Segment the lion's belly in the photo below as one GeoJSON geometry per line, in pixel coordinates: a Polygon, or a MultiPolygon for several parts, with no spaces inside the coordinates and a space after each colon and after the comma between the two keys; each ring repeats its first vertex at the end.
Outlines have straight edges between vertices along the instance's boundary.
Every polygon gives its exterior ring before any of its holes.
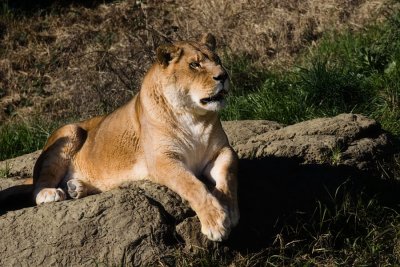
{"type": "Polygon", "coordinates": [[[122,184],[133,181],[141,180],[147,178],[149,174],[146,164],[144,160],[137,160],[132,166],[127,169],[121,169],[117,167],[113,168],[109,166],[105,168],[102,166],[84,166],[80,165],[76,162],[72,164],[67,175],[65,180],[67,181],[71,179],[79,179],[83,181],[92,187],[93,187],[93,193],[107,191],[118,187],[122,184]]]}

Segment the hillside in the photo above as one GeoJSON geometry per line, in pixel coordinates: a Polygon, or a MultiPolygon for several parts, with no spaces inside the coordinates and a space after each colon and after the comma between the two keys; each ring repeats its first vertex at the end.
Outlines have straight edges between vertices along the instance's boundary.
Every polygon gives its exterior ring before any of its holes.
{"type": "Polygon", "coordinates": [[[226,68],[231,68],[235,59],[245,58],[247,63],[260,69],[280,68],[289,69],[298,54],[316,44],[324,33],[346,29],[357,31],[369,23],[383,19],[390,8],[389,2],[384,0],[374,1],[302,1],[298,2],[273,0],[263,1],[243,1],[233,4],[229,1],[139,1],[127,0],[123,1],[108,1],[104,4],[98,4],[94,1],[43,1],[41,6],[28,5],[21,1],[10,1],[2,6],[0,20],[0,122],[26,120],[39,117],[43,120],[63,121],[69,118],[84,118],[112,110],[131,97],[139,87],[143,75],[153,60],[155,49],[160,43],[197,37],[200,33],[210,31],[218,37],[220,50],[226,60],[226,68]]]}

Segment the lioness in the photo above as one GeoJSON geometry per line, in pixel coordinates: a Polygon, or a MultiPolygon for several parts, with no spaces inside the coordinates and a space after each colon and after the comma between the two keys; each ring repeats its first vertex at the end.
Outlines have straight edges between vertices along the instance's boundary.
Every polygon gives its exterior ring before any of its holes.
{"type": "Polygon", "coordinates": [[[157,59],[145,76],[139,93],[126,104],[108,115],[96,117],[82,122],[65,125],[54,132],[49,138],[34,168],[34,198],[37,204],[65,200],[69,196],[76,199],[118,187],[124,182],[145,179],[167,186],[186,200],[197,214],[201,223],[201,230],[210,240],[219,241],[227,238],[231,229],[238,223],[239,215],[237,196],[237,157],[230,145],[220,123],[217,113],[225,104],[225,96],[228,91],[228,75],[215,52],[215,38],[210,34],[204,34],[199,42],[187,41],[160,46],[156,51],[157,59]],[[215,186],[210,190],[199,178],[206,178],[215,186]]]}

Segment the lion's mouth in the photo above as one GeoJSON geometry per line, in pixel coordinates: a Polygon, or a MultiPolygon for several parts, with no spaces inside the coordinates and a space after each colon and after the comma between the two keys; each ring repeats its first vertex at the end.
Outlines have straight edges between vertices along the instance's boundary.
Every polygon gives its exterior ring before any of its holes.
{"type": "Polygon", "coordinates": [[[216,94],[210,97],[206,98],[204,98],[200,99],[200,103],[204,105],[209,103],[212,102],[218,102],[222,101],[227,93],[227,91],[223,89],[224,90],[222,90],[216,94]]]}

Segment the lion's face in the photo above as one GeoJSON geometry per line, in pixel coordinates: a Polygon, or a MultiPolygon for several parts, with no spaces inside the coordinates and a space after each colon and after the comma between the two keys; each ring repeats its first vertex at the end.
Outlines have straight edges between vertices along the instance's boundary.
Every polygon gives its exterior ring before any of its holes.
{"type": "Polygon", "coordinates": [[[176,108],[183,108],[201,115],[211,112],[215,112],[224,107],[226,101],[225,99],[229,86],[229,81],[227,73],[221,64],[220,59],[213,50],[213,45],[206,42],[178,42],[158,49],[159,62],[163,67],[167,78],[164,93],[169,103],[176,108]]]}

